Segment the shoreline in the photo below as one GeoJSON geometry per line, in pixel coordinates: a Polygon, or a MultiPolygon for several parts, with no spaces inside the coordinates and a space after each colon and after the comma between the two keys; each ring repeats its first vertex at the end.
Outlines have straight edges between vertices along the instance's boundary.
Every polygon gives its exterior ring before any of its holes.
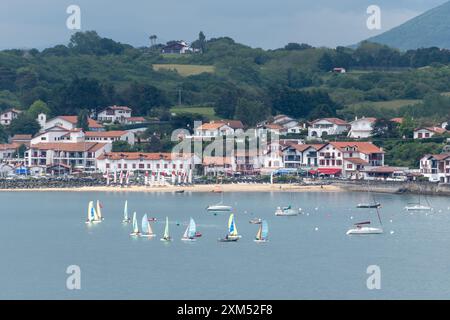
{"type": "Polygon", "coordinates": [[[10,189],[0,189],[0,192],[114,192],[118,193],[123,192],[172,192],[184,190],[186,192],[196,192],[211,193],[220,186],[221,192],[337,192],[346,191],[342,188],[334,185],[310,185],[302,186],[298,185],[280,184],[225,184],[221,185],[205,185],[183,186],[158,186],[154,187],[144,186],[117,187],[113,186],[96,186],[72,187],[62,188],[64,187],[48,188],[10,189]]]}

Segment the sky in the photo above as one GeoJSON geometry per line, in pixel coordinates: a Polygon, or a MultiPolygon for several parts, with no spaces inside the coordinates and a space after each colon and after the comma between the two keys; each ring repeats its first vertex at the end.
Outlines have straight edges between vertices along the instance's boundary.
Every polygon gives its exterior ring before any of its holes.
{"type": "Polygon", "coordinates": [[[194,41],[201,29],[208,38],[227,36],[238,42],[254,47],[273,49],[281,47],[290,42],[306,43],[316,46],[334,47],[340,45],[350,45],[388,30],[448,0],[113,0],[0,0],[0,49],[21,48],[36,48],[41,50],[58,44],[67,44],[74,31],[67,28],[66,21],[70,15],[66,13],[68,5],[78,5],[81,11],[81,31],[95,30],[102,36],[135,46],[149,46],[148,36],[152,34],[157,35],[159,42],[166,42],[170,40],[194,41]],[[378,5],[381,10],[381,30],[369,30],[365,24],[369,16],[366,11],[369,5],[378,5]]]}

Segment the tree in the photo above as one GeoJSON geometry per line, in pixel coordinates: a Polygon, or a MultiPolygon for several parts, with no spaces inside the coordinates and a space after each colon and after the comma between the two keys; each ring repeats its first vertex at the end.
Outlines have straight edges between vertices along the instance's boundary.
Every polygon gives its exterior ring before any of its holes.
{"type": "Polygon", "coordinates": [[[26,145],[22,144],[21,144],[13,156],[15,158],[17,157],[23,159],[26,151],[27,149],[26,145]]]}
{"type": "Polygon", "coordinates": [[[334,66],[332,56],[328,53],[324,53],[318,62],[318,66],[320,70],[327,72],[332,70],[334,66]]]}
{"type": "Polygon", "coordinates": [[[122,92],[121,97],[123,103],[133,108],[133,111],[138,115],[148,115],[153,108],[158,107],[168,107],[170,104],[165,94],[159,89],[154,86],[135,82],[133,82],[122,92]]]}
{"type": "Polygon", "coordinates": [[[249,126],[253,126],[270,116],[271,112],[270,108],[260,101],[253,100],[249,100],[245,98],[239,98],[237,104],[235,114],[235,119],[241,120],[245,124],[249,126]]]}
{"type": "Polygon", "coordinates": [[[24,112],[19,115],[16,119],[12,120],[9,126],[8,125],[8,130],[10,135],[21,134],[28,134],[35,135],[41,128],[40,124],[38,123],[36,119],[24,112]]]}
{"type": "Polygon", "coordinates": [[[397,138],[399,137],[397,124],[393,122],[389,119],[381,118],[382,119],[377,119],[373,127],[372,134],[374,137],[387,139],[390,138],[397,138]]]}
{"type": "Polygon", "coordinates": [[[50,109],[46,103],[41,100],[36,100],[29,108],[27,112],[31,117],[36,118],[41,113],[48,115],[50,114],[50,109]]]}
{"type": "Polygon", "coordinates": [[[402,137],[411,138],[413,137],[414,130],[416,127],[416,125],[414,121],[411,117],[405,116],[403,119],[402,123],[399,125],[398,130],[399,132],[402,137]]]}
{"type": "Polygon", "coordinates": [[[112,152],[131,152],[133,151],[133,147],[126,141],[120,140],[116,141],[115,140],[112,144],[112,152]]]}
{"type": "Polygon", "coordinates": [[[82,111],[81,109],[77,117],[77,128],[81,128],[84,131],[89,131],[89,112],[87,109],[83,109],[82,111]]]}
{"type": "Polygon", "coordinates": [[[231,89],[221,93],[218,97],[215,103],[214,108],[215,114],[221,117],[230,119],[234,117],[236,107],[239,96],[237,90],[233,89],[231,89]]]}

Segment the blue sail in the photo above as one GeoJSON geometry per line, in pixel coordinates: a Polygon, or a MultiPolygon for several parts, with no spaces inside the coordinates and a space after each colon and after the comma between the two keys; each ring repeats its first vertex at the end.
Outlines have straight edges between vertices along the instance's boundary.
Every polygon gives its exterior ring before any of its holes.
{"type": "Polygon", "coordinates": [[[95,220],[95,211],[94,207],[91,207],[90,216],[90,220],[92,220],[90,221],[95,220]]]}
{"type": "Polygon", "coordinates": [[[142,232],[146,233],[148,230],[148,223],[149,223],[148,221],[147,214],[145,214],[142,219],[142,223],[141,224],[142,228],[142,232]]]}
{"type": "Polygon", "coordinates": [[[269,230],[268,225],[266,220],[263,220],[262,223],[262,230],[261,235],[262,239],[266,240],[268,236],[268,232],[269,230]]]}

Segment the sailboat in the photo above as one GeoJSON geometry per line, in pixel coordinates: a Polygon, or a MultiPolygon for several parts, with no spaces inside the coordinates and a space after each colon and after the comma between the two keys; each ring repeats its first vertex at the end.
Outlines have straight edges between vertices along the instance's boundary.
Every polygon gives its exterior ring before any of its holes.
{"type": "Polygon", "coordinates": [[[231,206],[223,205],[223,192],[221,195],[221,202],[220,202],[217,204],[208,206],[206,209],[207,211],[212,212],[228,212],[232,210],[232,208],[231,206]]]}
{"type": "Polygon", "coordinates": [[[102,215],[102,209],[101,211],[102,207],[101,204],[99,200],[97,200],[96,209],[97,217],[99,221],[103,221],[104,219],[102,215]]]}
{"type": "Polygon", "coordinates": [[[359,203],[357,206],[357,208],[377,208],[381,207],[381,204],[375,201],[374,197],[372,196],[370,191],[369,180],[368,181],[368,193],[369,199],[372,199],[373,201],[372,203],[368,202],[369,203],[359,203]]]}
{"type": "Polygon", "coordinates": [[[134,212],[133,215],[132,223],[133,229],[132,233],[129,235],[134,236],[139,236],[141,234],[138,227],[138,224],[136,216],[136,212],[134,212]]]}
{"type": "MultiPolygon", "coordinates": [[[[382,234],[384,230],[380,227],[381,228],[372,227],[368,226],[372,223],[369,221],[363,221],[365,222],[361,222],[354,224],[354,227],[348,230],[346,234],[349,235],[361,235],[378,234],[382,234]]],[[[382,225],[381,216],[380,216],[378,208],[376,208],[378,218],[380,225],[381,227],[382,225]]]]}
{"type": "Polygon", "coordinates": [[[226,236],[223,238],[218,240],[221,242],[234,242],[240,239],[241,237],[238,233],[235,222],[234,215],[235,214],[230,214],[229,220],[228,223],[228,232],[226,236]]]}
{"type": "Polygon", "coordinates": [[[254,240],[255,242],[259,243],[263,243],[268,241],[268,225],[266,220],[263,220],[258,229],[258,231],[254,240]]]}
{"type": "Polygon", "coordinates": [[[141,237],[154,237],[155,235],[152,229],[148,217],[147,219],[147,214],[145,214],[142,219],[142,223],[141,224],[142,230],[141,237]]]}
{"type": "Polygon", "coordinates": [[[425,205],[421,203],[421,193],[419,193],[419,196],[418,203],[410,203],[404,208],[408,211],[431,211],[432,209],[427,199],[427,204],[429,205],[425,205]]]}
{"type": "Polygon", "coordinates": [[[159,239],[162,241],[167,241],[165,242],[172,241],[172,239],[169,234],[169,220],[167,216],[166,218],[165,230],[164,233],[163,238],[159,239]]]}
{"type": "Polygon", "coordinates": [[[187,227],[181,240],[186,241],[196,241],[196,226],[195,221],[191,218],[190,217],[190,221],[187,227]]]}
{"type": "Polygon", "coordinates": [[[125,223],[130,223],[131,221],[128,215],[128,203],[126,199],[124,207],[124,217],[122,222],[125,223]]]}

